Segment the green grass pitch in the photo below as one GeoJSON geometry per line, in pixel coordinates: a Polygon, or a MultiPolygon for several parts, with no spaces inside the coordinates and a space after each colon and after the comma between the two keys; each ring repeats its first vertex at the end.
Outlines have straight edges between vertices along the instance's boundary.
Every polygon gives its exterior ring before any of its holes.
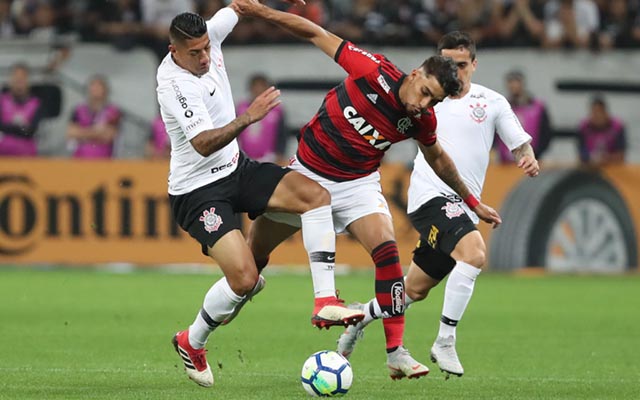
{"type": "MultiPolygon", "coordinates": [[[[310,325],[312,287],[309,274],[268,274],[266,288],[229,326],[218,329],[208,342],[209,358],[217,383],[210,389],[200,388],[188,380],[169,340],[174,332],[190,324],[216,274],[174,274],[155,272],[120,274],[96,271],[56,270],[0,269],[0,399],[307,399],[299,381],[300,369],[307,356],[321,349],[334,349],[340,328],[319,331],[310,325]]],[[[428,350],[437,331],[443,287],[435,288],[430,298],[408,310],[405,343],[415,357],[430,366],[431,372],[425,379],[391,381],[386,371],[383,332],[379,321],[370,326],[351,359],[355,379],[347,399],[640,399],[640,276],[513,276],[487,273],[480,276],[473,299],[458,330],[458,351],[465,368],[465,377],[447,379],[428,359],[428,350]]],[[[358,273],[337,277],[337,284],[347,302],[369,298],[373,289],[373,273],[358,273]]]]}

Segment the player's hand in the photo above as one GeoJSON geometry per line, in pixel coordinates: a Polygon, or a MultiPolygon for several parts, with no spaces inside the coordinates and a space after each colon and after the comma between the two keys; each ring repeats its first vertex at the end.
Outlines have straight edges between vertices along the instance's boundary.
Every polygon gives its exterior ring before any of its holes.
{"type": "Polygon", "coordinates": [[[531,177],[534,177],[538,175],[540,170],[538,162],[535,158],[527,155],[522,157],[519,161],[517,165],[520,168],[524,170],[525,174],[531,177]]]}
{"type": "Polygon", "coordinates": [[[498,227],[502,222],[501,218],[497,211],[483,203],[479,203],[473,210],[480,219],[487,223],[492,224],[494,229],[498,227]]]}
{"type": "Polygon", "coordinates": [[[261,7],[264,6],[257,0],[234,0],[230,5],[236,12],[243,16],[257,16],[261,7]]]}
{"type": "Polygon", "coordinates": [[[281,103],[279,96],[282,93],[273,86],[271,86],[259,95],[251,104],[245,112],[250,117],[250,124],[261,120],[274,108],[281,103]]]}

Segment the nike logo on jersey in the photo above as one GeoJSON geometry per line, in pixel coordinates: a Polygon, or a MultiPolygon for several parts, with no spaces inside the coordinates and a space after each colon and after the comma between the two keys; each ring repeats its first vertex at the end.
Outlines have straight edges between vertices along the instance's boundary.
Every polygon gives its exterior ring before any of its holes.
{"type": "Polygon", "coordinates": [[[210,96],[213,96],[216,90],[216,88],[214,88],[212,92],[211,90],[210,94],[209,92],[210,96]]]}

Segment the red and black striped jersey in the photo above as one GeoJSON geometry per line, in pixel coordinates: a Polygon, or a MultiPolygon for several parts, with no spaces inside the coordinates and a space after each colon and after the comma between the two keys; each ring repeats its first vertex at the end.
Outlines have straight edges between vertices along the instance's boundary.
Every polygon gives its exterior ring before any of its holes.
{"type": "Polygon", "coordinates": [[[408,114],[398,96],[399,88],[407,75],[381,54],[373,54],[355,46],[350,42],[344,41],[336,52],[335,60],[349,75],[341,84],[329,91],[316,115],[301,129],[297,157],[302,164],[315,173],[333,181],[346,181],[369,175],[377,170],[386,150],[393,143],[412,138],[428,146],[436,142],[436,120],[434,110],[416,117],[408,114]]]}

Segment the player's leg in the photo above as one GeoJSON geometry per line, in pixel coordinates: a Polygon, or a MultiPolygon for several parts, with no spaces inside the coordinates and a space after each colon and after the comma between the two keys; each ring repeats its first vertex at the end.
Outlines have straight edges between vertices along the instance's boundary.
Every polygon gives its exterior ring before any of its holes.
{"type": "Polygon", "coordinates": [[[431,349],[432,360],[437,363],[443,371],[460,376],[464,373],[455,348],[456,340],[456,328],[463,315],[472,296],[476,279],[485,263],[485,244],[478,230],[467,233],[457,244],[450,256],[456,260],[456,264],[448,278],[445,290],[443,308],[438,336],[431,349]]]}
{"type": "Polygon", "coordinates": [[[383,317],[383,324],[386,342],[387,362],[390,372],[390,376],[394,379],[399,379],[404,377],[415,378],[426,375],[429,371],[427,367],[413,359],[403,345],[404,326],[405,294],[402,266],[400,262],[391,219],[388,214],[375,212],[361,217],[349,224],[348,230],[363,246],[370,253],[375,265],[375,290],[377,302],[380,306],[383,317]]]}
{"type": "MultiPolygon", "coordinates": [[[[243,189],[245,207],[251,216],[259,215],[266,210],[270,212],[299,214],[300,225],[302,228],[303,242],[308,255],[314,284],[315,302],[312,323],[321,328],[337,325],[344,326],[357,323],[364,317],[360,312],[348,309],[337,300],[335,293],[334,271],[335,255],[335,236],[331,206],[331,197],[328,191],[315,181],[297,172],[267,163],[260,164],[255,163],[247,173],[243,189]]],[[[255,230],[249,242],[257,243],[264,235],[272,235],[269,231],[255,230]]],[[[268,255],[261,254],[259,262],[265,263],[268,255]]],[[[287,234],[292,231],[282,230],[287,234]]]]}

